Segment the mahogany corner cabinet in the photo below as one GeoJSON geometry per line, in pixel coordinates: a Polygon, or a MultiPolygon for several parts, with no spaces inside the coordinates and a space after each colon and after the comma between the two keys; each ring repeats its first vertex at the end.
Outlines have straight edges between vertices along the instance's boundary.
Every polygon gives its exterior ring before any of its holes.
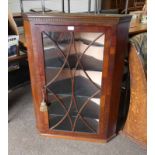
{"type": "Polygon", "coordinates": [[[34,102],[34,106],[36,118],[36,125],[41,134],[51,137],[74,139],[102,142],[106,142],[116,135],[116,127],[118,116],[119,102],[124,62],[124,56],[128,46],[128,33],[131,16],[121,15],[107,15],[77,14],[46,13],[44,14],[24,14],[24,26],[28,51],[28,57],[30,72],[32,91],[34,102]]]}

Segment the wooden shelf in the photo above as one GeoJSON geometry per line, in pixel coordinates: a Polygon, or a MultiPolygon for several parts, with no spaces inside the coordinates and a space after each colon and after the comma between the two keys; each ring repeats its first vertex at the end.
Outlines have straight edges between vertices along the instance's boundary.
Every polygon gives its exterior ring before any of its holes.
{"type": "MultiPolygon", "coordinates": [[[[89,129],[86,124],[83,123],[80,119],[78,120],[75,128],[74,131],[72,131],[72,127],[68,119],[66,118],[64,122],[56,127],[54,130],[66,131],[78,132],[85,133],[83,132],[92,134],[94,133],[95,135],[98,131],[99,119],[95,119],[86,117],[83,117],[86,122],[87,120],[87,124],[88,122],[90,126],[91,123],[91,128],[93,128],[93,130],[89,129]]],[[[64,116],[58,115],[50,115],[49,118],[50,129],[53,130],[52,128],[53,124],[55,124],[59,122],[63,117],[64,116]]],[[[72,116],[71,119],[74,120],[76,119],[76,116],[72,116]]]]}
{"type": "Polygon", "coordinates": [[[21,61],[25,59],[27,59],[27,54],[22,54],[24,55],[14,56],[8,57],[8,61],[9,63],[12,62],[17,61],[21,61]]]}
{"type": "MultiPolygon", "coordinates": [[[[92,98],[94,99],[91,99],[89,103],[82,113],[81,114],[86,117],[88,117],[94,119],[99,119],[100,102],[100,101],[99,97],[98,99],[96,98],[92,98]]],[[[56,100],[49,97],[49,99],[48,99],[50,102],[48,108],[49,115],[55,115],[53,114],[63,116],[65,115],[65,111],[60,103],[56,100]]],[[[69,108],[71,100],[71,95],[65,95],[60,97],[64,100],[64,104],[67,110],[69,108]]],[[[88,98],[87,97],[79,96],[75,98],[77,99],[76,100],[78,104],[78,109],[80,109],[83,105],[84,102],[87,101],[88,98]]],[[[70,115],[75,117],[77,115],[77,111],[75,107],[74,106],[75,103],[73,103],[73,107],[72,105],[70,112],[70,115]]]]}
{"type": "MultiPolygon", "coordinates": [[[[75,84],[74,89],[75,90],[72,90],[72,83],[71,78],[69,78],[57,81],[53,83],[49,86],[49,90],[50,89],[56,94],[61,94],[72,95],[72,91],[75,91],[74,92],[75,96],[85,96],[89,97],[96,92],[97,92],[98,88],[94,85],[92,84],[90,80],[81,76],[76,76],[74,79],[75,84]]],[[[93,97],[95,98],[100,98],[100,93],[98,93],[98,94],[93,97]]],[[[99,85],[98,87],[100,87],[99,85]]]]}
{"type": "Polygon", "coordinates": [[[140,23],[136,25],[132,27],[132,25],[129,30],[129,35],[134,35],[140,33],[147,32],[147,24],[144,24],[140,23]]]}

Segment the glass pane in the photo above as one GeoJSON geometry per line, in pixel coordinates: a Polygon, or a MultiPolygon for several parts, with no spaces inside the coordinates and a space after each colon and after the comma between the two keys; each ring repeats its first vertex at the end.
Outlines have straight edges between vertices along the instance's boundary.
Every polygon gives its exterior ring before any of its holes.
{"type": "Polygon", "coordinates": [[[54,130],[58,130],[79,132],[98,133],[99,129],[100,102],[101,81],[102,77],[104,49],[104,40],[105,36],[104,33],[73,32],[43,32],[42,34],[44,49],[45,66],[47,97],[48,95],[48,108],[50,129],[54,130]]]}

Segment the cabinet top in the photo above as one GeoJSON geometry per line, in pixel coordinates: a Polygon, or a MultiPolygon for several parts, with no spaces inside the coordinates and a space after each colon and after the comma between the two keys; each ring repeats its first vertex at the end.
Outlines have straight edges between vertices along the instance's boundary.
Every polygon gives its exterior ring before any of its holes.
{"type": "Polygon", "coordinates": [[[131,15],[112,14],[97,14],[79,13],[69,13],[71,14],[65,13],[26,13],[28,14],[23,14],[24,20],[27,20],[31,22],[38,23],[55,24],[62,24],[72,23],[77,24],[75,23],[86,24],[116,24],[124,22],[130,22],[131,18],[131,15]]]}

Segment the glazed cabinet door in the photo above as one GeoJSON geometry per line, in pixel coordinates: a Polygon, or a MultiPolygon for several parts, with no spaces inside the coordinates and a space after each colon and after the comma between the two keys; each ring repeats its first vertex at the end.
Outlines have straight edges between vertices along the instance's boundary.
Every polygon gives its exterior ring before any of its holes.
{"type": "Polygon", "coordinates": [[[103,59],[104,57],[104,38],[105,36],[103,32],[82,32],[82,26],[78,32],[74,31],[62,32],[58,29],[57,31],[52,32],[52,30],[47,32],[47,31],[42,32],[43,47],[44,59],[45,78],[46,80],[45,85],[48,109],[49,130],[58,130],[76,132],[81,132],[92,133],[96,134],[99,133],[99,127],[100,105],[100,101],[102,82],[103,59]]]}

